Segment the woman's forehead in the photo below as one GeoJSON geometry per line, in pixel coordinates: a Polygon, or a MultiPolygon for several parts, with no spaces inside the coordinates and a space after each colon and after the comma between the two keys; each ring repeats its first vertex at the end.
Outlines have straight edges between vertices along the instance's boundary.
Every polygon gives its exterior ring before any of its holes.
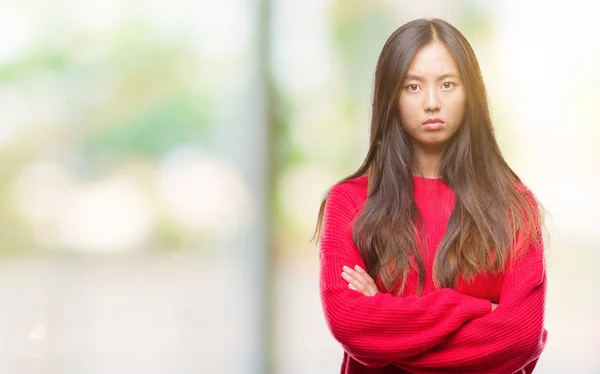
{"type": "Polygon", "coordinates": [[[452,55],[446,47],[442,43],[436,42],[425,46],[418,51],[413,58],[410,64],[406,75],[407,79],[437,79],[451,77],[451,76],[458,77],[460,76],[458,67],[452,55]]]}

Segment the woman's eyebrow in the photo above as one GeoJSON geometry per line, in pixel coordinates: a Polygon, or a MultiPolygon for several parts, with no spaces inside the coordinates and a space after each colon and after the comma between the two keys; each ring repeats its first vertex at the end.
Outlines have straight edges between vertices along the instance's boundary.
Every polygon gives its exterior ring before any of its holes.
{"type": "MultiPolygon", "coordinates": [[[[458,74],[450,72],[451,73],[446,73],[439,76],[437,77],[437,81],[445,79],[450,78],[460,79],[460,76],[458,74]]],[[[411,80],[424,81],[425,79],[424,77],[419,75],[408,73],[405,80],[411,80]]]]}

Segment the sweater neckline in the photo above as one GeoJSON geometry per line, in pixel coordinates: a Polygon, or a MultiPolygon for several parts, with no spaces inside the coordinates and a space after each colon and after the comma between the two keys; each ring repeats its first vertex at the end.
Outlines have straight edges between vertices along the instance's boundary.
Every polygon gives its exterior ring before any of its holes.
{"type": "Polygon", "coordinates": [[[415,179],[431,181],[443,181],[443,178],[436,178],[428,177],[413,175],[414,180],[415,179]]]}
{"type": "Polygon", "coordinates": [[[433,190],[446,189],[447,186],[443,178],[431,178],[413,175],[413,184],[416,191],[429,191],[433,190]]]}
{"type": "MultiPolygon", "coordinates": [[[[429,182],[434,182],[443,183],[445,179],[441,178],[434,178],[426,177],[415,175],[413,175],[413,179],[414,181],[429,182]]],[[[366,182],[368,180],[368,176],[366,175],[364,175],[358,178],[359,179],[363,178],[366,182]]]]}

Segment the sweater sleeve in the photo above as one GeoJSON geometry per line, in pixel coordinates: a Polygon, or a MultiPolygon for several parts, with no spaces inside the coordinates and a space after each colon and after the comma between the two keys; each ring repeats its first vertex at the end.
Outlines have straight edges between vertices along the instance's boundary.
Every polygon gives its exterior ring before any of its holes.
{"type": "Polygon", "coordinates": [[[351,267],[358,265],[366,267],[352,239],[352,222],[358,210],[357,205],[340,185],[336,185],[331,190],[324,209],[323,228],[320,240],[320,289],[322,305],[327,324],[333,336],[342,346],[347,353],[366,366],[381,367],[391,363],[396,359],[414,356],[439,344],[468,320],[489,314],[491,310],[491,301],[464,295],[450,288],[440,289],[421,297],[414,296],[400,297],[382,293],[369,297],[348,288],[348,283],[341,277],[343,265],[351,267]]]}
{"type": "Polygon", "coordinates": [[[486,373],[531,373],[545,345],[547,333],[543,326],[546,286],[546,276],[543,243],[541,238],[516,259],[513,267],[507,266],[503,279],[499,303],[496,309],[483,317],[474,319],[468,322],[439,345],[427,351],[413,357],[398,360],[394,363],[401,368],[409,368],[416,372],[430,373],[439,372],[479,372],[484,369],[486,373]]]}

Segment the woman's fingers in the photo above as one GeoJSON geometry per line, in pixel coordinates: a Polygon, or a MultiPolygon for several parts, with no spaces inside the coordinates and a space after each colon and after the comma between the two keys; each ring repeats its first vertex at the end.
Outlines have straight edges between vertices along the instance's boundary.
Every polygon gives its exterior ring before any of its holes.
{"type": "Polygon", "coordinates": [[[348,268],[344,268],[344,273],[343,271],[342,276],[349,284],[350,288],[354,287],[356,290],[364,293],[365,287],[365,286],[362,279],[360,275],[348,268]]]}
{"type": "Polygon", "coordinates": [[[369,288],[375,291],[377,291],[377,287],[374,281],[366,271],[359,266],[357,264],[355,267],[356,274],[357,273],[365,285],[369,288]]]}
{"type": "Polygon", "coordinates": [[[361,268],[357,265],[354,270],[346,266],[343,267],[344,273],[343,271],[342,276],[349,284],[349,288],[353,289],[362,293],[367,296],[371,296],[375,295],[378,291],[375,283],[368,273],[361,268]]]}
{"type": "Polygon", "coordinates": [[[363,280],[361,276],[356,272],[349,268],[345,266],[344,266],[342,274],[342,277],[352,286],[357,290],[362,292],[364,289],[365,285],[363,284],[363,280]]]}

